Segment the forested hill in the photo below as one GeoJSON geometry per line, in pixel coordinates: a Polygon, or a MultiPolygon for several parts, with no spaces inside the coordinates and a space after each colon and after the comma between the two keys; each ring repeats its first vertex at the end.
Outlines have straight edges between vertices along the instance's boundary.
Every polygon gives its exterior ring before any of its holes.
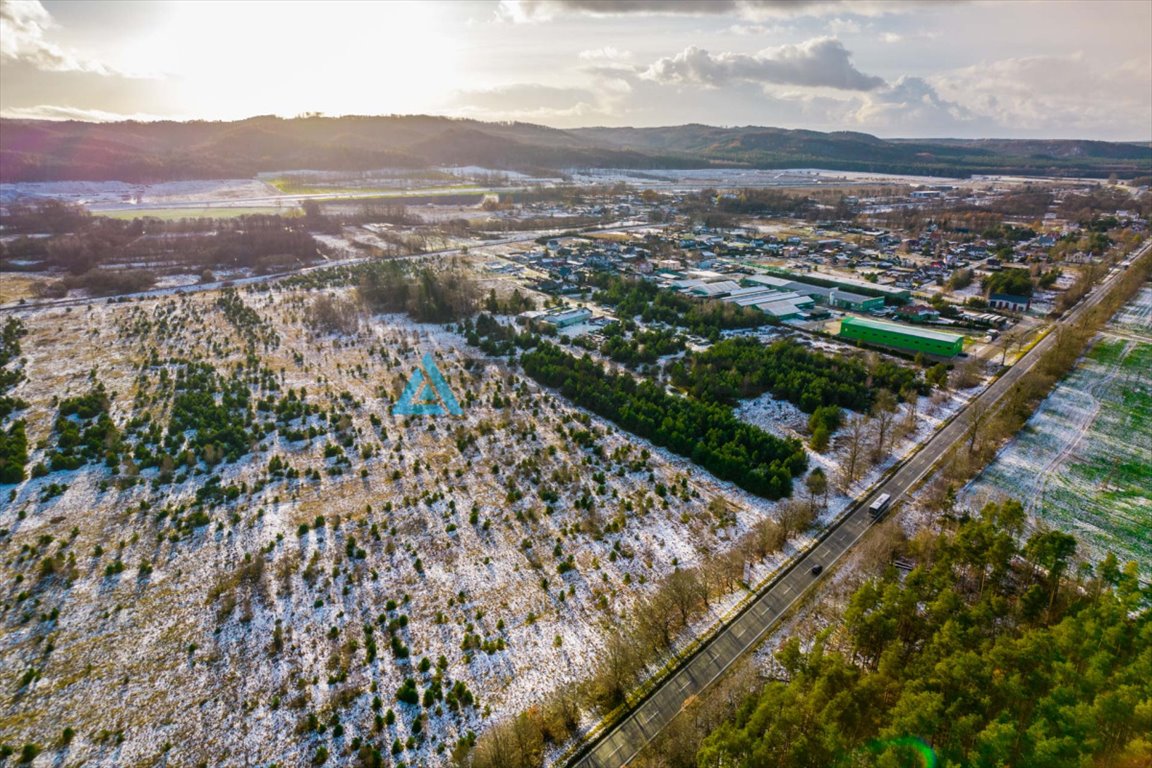
{"type": "Polygon", "coordinates": [[[1039,140],[883,139],[859,132],[822,132],[751,126],[727,128],[698,125],[655,128],[578,128],[571,133],[606,146],[629,150],[687,154],[711,160],[764,168],[785,167],[814,167],[839,170],[950,176],[965,176],[973,174],[1007,174],[1102,177],[1113,173],[1126,178],[1152,174],[1152,146],[1144,144],[1073,140],[1039,140]]]}
{"type": "Polygon", "coordinates": [[[287,119],[265,116],[234,122],[135,122],[101,123],[0,120],[0,181],[109,180],[141,182],[188,179],[248,177],[260,172],[296,169],[343,170],[461,165],[539,172],[584,167],[651,169],[707,167],[816,167],[838,170],[959,176],[992,173],[1105,177],[1113,173],[1125,178],[1152,175],[1152,145],[1088,141],[938,140],[885,140],[867,134],[848,132],[825,133],[752,126],[731,128],[689,125],[660,128],[592,128],[561,130],[524,123],[492,123],[432,116],[310,117],[287,119]]]}

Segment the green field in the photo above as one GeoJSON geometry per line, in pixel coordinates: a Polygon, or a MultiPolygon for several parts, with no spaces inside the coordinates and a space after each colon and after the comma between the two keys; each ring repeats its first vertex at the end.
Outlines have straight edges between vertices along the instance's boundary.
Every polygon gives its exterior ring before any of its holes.
{"type": "Polygon", "coordinates": [[[961,500],[974,508],[987,499],[1003,495],[1023,499],[1035,521],[1075,533],[1086,546],[1088,556],[1097,557],[1110,550],[1125,560],[1152,561],[1152,288],[1146,287],[1111,321],[1076,368],[1040,406],[1022,431],[1003,449],[991,465],[964,490],[961,500]]]}

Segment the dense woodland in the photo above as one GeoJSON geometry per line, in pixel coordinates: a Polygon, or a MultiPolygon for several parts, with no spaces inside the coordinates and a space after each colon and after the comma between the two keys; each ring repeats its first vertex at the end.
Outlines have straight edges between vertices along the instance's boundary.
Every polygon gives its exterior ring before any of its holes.
{"type": "Polygon", "coordinates": [[[893,567],[855,591],[841,626],[827,631],[807,650],[793,637],[775,654],[785,678],[767,684],[701,744],[696,763],[700,768],[769,766],[790,767],[939,765],[944,766],[1033,766],[1037,768],[1076,766],[1147,766],[1152,754],[1152,620],[1148,608],[1149,590],[1140,586],[1136,563],[1121,567],[1111,555],[1095,566],[1076,566],[1076,541],[1057,531],[1037,531],[1021,546],[1025,515],[1018,501],[987,505],[978,517],[955,520],[940,534],[922,535],[905,544],[903,555],[916,565],[907,575],[893,567]]]}
{"type": "Polygon", "coordinates": [[[547,342],[543,342],[534,350],[523,355],[521,361],[525,372],[541,383],[557,389],[572,402],[612,421],[624,429],[688,458],[721,479],[731,481],[753,493],[772,499],[790,495],[792,478],[803,473],[807,464],[805,453],[797,441],[779,439],[755,427],[739,421],[727,406],[668,395],[661,386],[647,381],[639,382],[630,375],[606,373],[602,366],[587,356],[578,358],[547,342]]]}
{"type": "Polygon", "coordinates": [[[807,348],[792,340],[782,340],[766,345],[752,338],[731,338],[715,344],[705,351],[692,354],[686,360],[673,363],[669,366],[672,382],[695,397],[708,401],[730,404],[768,392],[778,399],[788,400],[809,414],[822,406],[836,406],[865,412],[872,406],[876,391],[884,389],[894,393],[924,394],[928,387],[914,370],[879,358],[872,367],[851,357],[834,357],[807,348]]]}

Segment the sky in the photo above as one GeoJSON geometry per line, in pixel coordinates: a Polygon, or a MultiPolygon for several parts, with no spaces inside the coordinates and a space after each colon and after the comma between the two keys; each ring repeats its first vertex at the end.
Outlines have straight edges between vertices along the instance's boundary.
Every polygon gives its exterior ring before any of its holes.
{"type": "Polygon", "coordinates": [[[1152,0],[998,0],[959,2],[904,0],[461,0],[446,2],[135,0],[0,0],[0,116],[88,120],[173,119],[233,120],[258,115],[432,114],[538,123],[555,127],[704,124],[862,131],[884,137],[1152,139],[1152,0]]]}

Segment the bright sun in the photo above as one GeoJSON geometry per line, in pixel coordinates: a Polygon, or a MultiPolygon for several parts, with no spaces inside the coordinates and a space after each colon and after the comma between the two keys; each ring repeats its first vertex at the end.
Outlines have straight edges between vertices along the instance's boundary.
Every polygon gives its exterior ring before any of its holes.
{"type": "Polygon", "coordinates": [[[179,101],[190,114],[226,118],[272,113],[290,116],[311,110],[330,114],[419,112],[431,108],[451,88],[458,58],[457,44],[444,32],[446,6],[416,2],[230,2],[225,5],[199,1],[171,3],[169,19],[152,35],[135,40],[119,57],[126,71],[172,74],[179,101]]]}

